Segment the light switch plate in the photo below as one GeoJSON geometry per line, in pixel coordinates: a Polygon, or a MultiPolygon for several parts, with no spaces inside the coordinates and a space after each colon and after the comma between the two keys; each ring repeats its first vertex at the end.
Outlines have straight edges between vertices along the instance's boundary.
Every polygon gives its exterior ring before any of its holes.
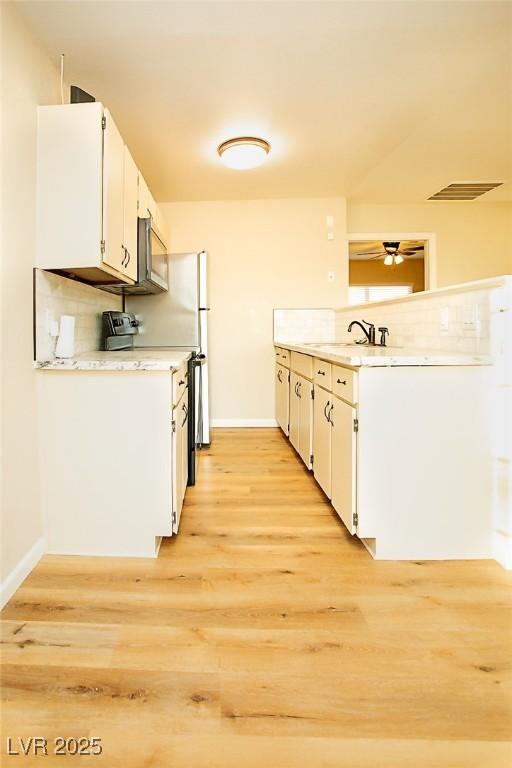
{"type": "Polygon", "coordinates": [[[335,272],[331,271],[330,270],[327,274],[327,279],[329,283],[331,283],[335,281],[335,272]]]}

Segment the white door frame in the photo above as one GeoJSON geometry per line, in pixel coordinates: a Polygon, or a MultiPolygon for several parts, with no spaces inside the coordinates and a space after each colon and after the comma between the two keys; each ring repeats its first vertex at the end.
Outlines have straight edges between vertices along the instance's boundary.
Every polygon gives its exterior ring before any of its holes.
{"type": "MultiPolygon", "coordinates": [[[[424,260],[425,268],[425,290],[434,290],[437,286],[437,259],[436,234],[431,232],[398,232],[372,232],[370,233],[349,233],[346,237],[346,243],[347,255],[349,251],[349,243],[369,240],[388,241],[392,242],[410,240],[421,240],[425,241],[425,256],[424,260]]],[[[348,270],[349,266],[347,260],[347,287],[349,282],[348,270]]]]}

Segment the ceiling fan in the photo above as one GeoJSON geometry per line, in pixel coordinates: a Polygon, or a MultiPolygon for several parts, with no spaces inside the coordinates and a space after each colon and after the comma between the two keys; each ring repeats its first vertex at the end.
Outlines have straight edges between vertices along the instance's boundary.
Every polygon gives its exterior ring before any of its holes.
{"type": "Polygon", "coordinates": [[[378,252],[372,251],[365,253],[359,253],[358,256],[370,256],[369,260],[374,260],[384,258],[384,265],[388,266],[401,264],[404,261],[404,257],[414,255],[418,250],[423,250],[424,246],[423,243],[412,245],[403,249],[400,249],[400,242],[396,241],[386,241],[382,243],[384,250],[378,252]]]}

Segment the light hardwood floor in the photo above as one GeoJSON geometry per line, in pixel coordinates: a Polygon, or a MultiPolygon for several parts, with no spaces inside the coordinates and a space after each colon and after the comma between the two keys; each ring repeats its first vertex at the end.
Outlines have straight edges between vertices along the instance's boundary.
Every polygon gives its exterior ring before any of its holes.
{"type": "Polygon", "coordinates": [[[3,610],[3,751],[6,736],[100,736],[105,751],[100,758],[4,758],[4,765],[88,765],[193,768],[511,768],[510,734],[512,725],[510,576],[493,562],[374,562],[356,538],[351,538],[281,433],[271,429],[224,430],[214,430],[212,448],[202,453],[198,486],[188,491],[179,537],[164,543],[158,560],[45,557],[3,610]]]}

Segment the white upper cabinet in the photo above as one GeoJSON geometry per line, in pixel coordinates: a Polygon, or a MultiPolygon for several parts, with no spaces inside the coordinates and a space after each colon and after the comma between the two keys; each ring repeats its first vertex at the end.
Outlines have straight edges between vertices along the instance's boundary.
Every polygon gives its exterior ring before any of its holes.
{"type": "Polygon", "coordinates": [[[167,242],[167,231],[165,221],[160,208],[155,201],[142,174],[139,171],[138,215],[142,218],[151,217],[154,225],[159,235],[163,240],[165,245],[167,242]]]}
{"type": "Polygon", "coordinates": [[[155,219],[155,211],[156,205],[145,180],[141,173],[139,171],[138,201],[138,215],[142,218],[146,218],[150,216],[155,219]]]}
{"type": "Polygon", "coordinates": [[[104,245],[103,262],[121,273],[125,273],[124,265],[126,261],[124,247],[124,182],[125,148],[123,140],[110,113],[105,108],[104,112],[103,177],[103,239],[104,245]]]}
{"type": "Polygon", "coordinates": [[[37,214],[36,267],[64,272],[86,282],[100,284],[131,284],[137,281],[137,216],[151,215],[156,222],[161,215],[109,111],[99,102],[44,106],[38,108],[37,166],[37,214]]]}
{"type": "Polygon", "coordinates": [[[138,197],[138,170],[126,145],[124,147],[124,199],[123,222],[123,246],[124,250],[123,261],[123,269],[130,278],[137,280],[137,219],[138,197]]]}

